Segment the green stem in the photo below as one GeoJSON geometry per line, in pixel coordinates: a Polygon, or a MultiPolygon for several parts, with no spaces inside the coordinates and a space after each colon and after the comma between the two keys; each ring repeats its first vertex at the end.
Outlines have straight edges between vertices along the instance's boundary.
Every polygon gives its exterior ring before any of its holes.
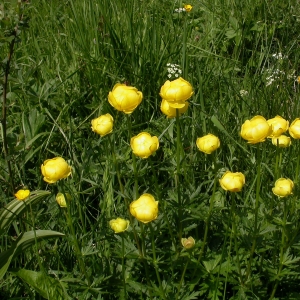
{"type": "Polygon", "coordinates": [[[245,279],[246,282],[248,278],[251,274],[251,270],[253,257],[256,247],[258,230],[258,216],[259,202],[260,196],[261,176],[261,157],[262,155],[260,149],[258,148],[257,170],[256,187],[256,195],[255,204],[254,217],[255,215],[254,223],[253,236],[253,240],[251,248],[250,253],[245,279]]]}
{"type": "MultiPolygon", "coordinates": [[[[139,195],[138,190],[138,175],[136,163],[136,157],[134,153],[132,151],[132,160],[134,175],[134,195],[135,199],[138,199],[139,195]]],[[[132,138],[132,132],[131,128],[132,126],[131,122],[131,118],[129,114],[127,119],[128,123],[128,127],[129,137],[132,138]]]]}
{"type": "Polygon", "coordinates": [[[178,211],[178,230],[179,240],[181,240],[182,236],[182,214],[183,216],[182,207],[181,191],[180,186],[180,177],[179,179],[180,171],[181,151],[181,139],[180,124],[179,111],[180,110],[176,109],[176,117],[177,137],[176,156],[176,167],[175,180],[175,184],[177,192],[177,198],[179,210],[178,211]]]}
{"type": "Polygon", "coordinates": [[[124,247],[124,236],[122,232],[121,236],[122,240],[122,271],[123,283],[124,295],[124,299],[127,299],[126,285],[125,270],[125,262],[124,264],[125,257],[124,252],[125,254],[124,247]]]}
{"type": "Polygon", "coordinates": [[[285,235],[287,219],[287,209],[286,200],[284,197],[284,215],[282,227],[282,234],[280,250],[280,259],[278,271],[277,276],[277,278],[273,287],[271,295],[269,299],[270,300],[271,300],[274,298],[280,279],[279,280],[281,273],[281,272],[283,268],[283,261],[285,245],[285,239],[286,235],[285,235]]]}
{"type": "Polygon", "coordinates": [[[176,296],[176,298],[174,299],[178,300],[180,295],[180,291],[183,283],[186,271],[190,260],[189,259],[191,258],[188,258],[183,271],[180,281],[178,285],[178,289],[177,287],[178,290],[176,296]]]}
{"type": "Polygon", "coordinates": [[[84,262],[82,258],[82,255],[80,247],[76,236],[75,231],[73,224],[71,215],[70,202],[66,196],[67,195],[64,195],[67,203],[67,211],[65,211],[65,215],[67,220],[67,223],[71,232],[73,245],[74,246],[75,254],[79,263],[79,266],[81,271],[84,275],[88,282],[89,287],[91,285],[91,281],[86,270],[84,262]]]}
{"type": "Polygon", "coordinates": [[[240,278],[241,282],[242,280],[242,276],[240,263],[239,254],[239,250],[237,240],[237,233],[236,218],[236,214],[235,210],[236,206],[235,199],[235,194],[233,193],[231,194],[232,198],[231,208],[232,226],[232,230],[234,235],[234,239],[235,249],[237,261],[237,265],[240,278]]]}
{"type": "Polygon", "coordinates": [[[163,299],[166,299],[165,293],[163,288],[159,272],[159,268],[157,262],[155,246],[154,235],[154,231],[151,224],[149,224],[151,231],[151,238],[152,246],[153,258],[153,262],[156,274],[157,279],[159,284],[159,288],[163,299]]]}
{"type": "MultiPolygon", "coordinates": [[[[300,168],[300,155],[297,155],[297,160],[296,169],[295,180],[295,184],[298,183],[300,168]]],[[[300,141],[297,141],[298,147],[299,149],[300,141]]],[[[298,152],[299,154],[299,150],[298,148],[298,152]]]]}

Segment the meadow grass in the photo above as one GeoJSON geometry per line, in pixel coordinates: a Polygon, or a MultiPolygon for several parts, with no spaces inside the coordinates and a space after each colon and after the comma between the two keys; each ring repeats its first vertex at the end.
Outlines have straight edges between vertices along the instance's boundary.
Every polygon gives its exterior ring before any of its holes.
{"type": "Polygon", "coordinates": [[[251,145],[240,136],[242,123],[257,115],[270,119],[278,115],[291,122],[300,117],[299,84],[299,44],[300,12],[298,1],[223,0],[182,2],[178,1],[101,0],[80,1],[58,0],[4,1],[0,6],[1,91],[2,97],[1,140],[3,147],[0,164],[0,238],[0,294],[3,299],[179,299],[299,299],[300,259],[299,211],[300,141],[292,138],[291,146],[284,148],[273,146],[270,139],[251,145]],[[177,73],[192,85],[194,93],[189,100],[189,108],[182,116],[169,119],[161,111],[160,88],[166,81],[176,79],[168,64],[176,64],[177,73]],[[116,83],[125,83],[143,92],[143,102],[129,116],[109,105],[108,95],[116,83]],[[145,193],[151,193],[158,202],[158,218],[144,225],[130,214],[129,204],[145,193]],[[72,175],[51,185],[45,182],[41,173],[43,161],[62,156],[72,168],[72,175]],[[131,138],[144,131],[159,138],[159,149],[147,159],[136,158],[130,146],[131,138]],[[247,182],[239,193],[232,193],[221,188],[219,181],[227,170],[244,173],[247,182]],[[91,130],[91,120],[108,113],[114,117],[114,129],[102,138],[91,130]],[[210,155],[199,152],[195,141],[209,132],[219,137],[222,146],[210,155]],[[294,183],[293,194],[279,199],[272,191],[277,178],[290,178],[294,183]],[[127,231],[115,234],[108,222],[119,217],[131,221],[127,231]],[[30,189],[31,196],[23,201],[16,200],[14,194],[21,189],[30,189]],[[55,200],[59,192],[72,197],[62,209],[55,200]],[[182,246],[181,239],[191,237],[195,240],[195,246],[188,250],[182,246]],[[186,3],[193,6],[191,11],[178,12],[186,3]]]}

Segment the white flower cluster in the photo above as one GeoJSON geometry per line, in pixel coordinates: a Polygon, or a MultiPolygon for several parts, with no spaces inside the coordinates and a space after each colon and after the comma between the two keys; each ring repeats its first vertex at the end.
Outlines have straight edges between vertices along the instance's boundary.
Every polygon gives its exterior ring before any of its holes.
{"type": "Polygon", "coordinates": [[[248,95],[249,94],[248,91],[244,90],[240,90],[240,92],[239,92],[242,98],[243,97],[244,97],[248,95]]]}
{"type": "Polygon", "coordinates": [[[180,8],[173,10],[177,13],[185,12],[187,10],[184,8],[180,8]]]}
{"type": "Polygon", "coordinates": [[[168,74],[167,77],[170,78],[173,76],[176,78],[180,77],[182,73],[182,70],[181,70],[179,65],[175,64],[168,63],[167,65],[168,69],[167,67],[168,74]]]}
{"type": "Polygon", "coordinates": [[[268,68],[267,73],[270,74],[267,78],[266,76],[266,86],[269,86],[270,85],[275,81],[280,79],[280,75],[282,75],[286,73],[278,69],[273,70],[269,69],[268,68]]]}

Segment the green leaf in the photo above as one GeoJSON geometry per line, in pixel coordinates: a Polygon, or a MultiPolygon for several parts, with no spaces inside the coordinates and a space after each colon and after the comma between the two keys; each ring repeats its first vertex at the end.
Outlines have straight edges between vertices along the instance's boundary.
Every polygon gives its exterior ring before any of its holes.
{"type": "Polygon", "coordinates": [[[20,253],[22,253],[25,251],[34,244],[35,244],[36,240],[42,240],[51,238],[60,237],[64,236],[64,234],[59,232],[48,230],[37,230],[35,231],[30,231],[20,235],[16,241],[13,244],[10,249],[9,249],[5,251],[0,254],[0,279],[2,279],[6,272],[9,266],[11,261],[20,253]]]}
{"type": "Polygon", "coordinates": [[[43,297],[49,300],[60,300],[71,299],[66,292],[65,287],[67,287],[67,283],[62,283],[55,279],[42,272],[38,272],[22,269],[15,273],[15,274],[28,284],[38,293],[43,297]]]}
{"type": "Polygon", "coordinates": [[[51,194],[49,191],[44,191],[40,190],[42,191],[36,191],[32,192],[28,198],[22,201],[15,199],[13,200],[3,208],[0,211],[0,235],[3,233],[4,229],[8,227],[13,221],[28,209],[29,209],[30,205],[32,206],[39,202],[42,198],[51,194]]]}

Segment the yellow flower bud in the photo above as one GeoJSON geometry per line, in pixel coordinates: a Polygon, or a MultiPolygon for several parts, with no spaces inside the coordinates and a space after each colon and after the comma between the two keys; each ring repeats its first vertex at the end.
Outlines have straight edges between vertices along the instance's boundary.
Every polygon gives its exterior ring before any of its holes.
{"type": "Polygon", "coordinates": [[[112,132],[113,126],[113,121],[114,121],[113,117],[109,114],[104,114],[106,115],[102,115],[97,118],[92,120],[91,122],[92,126],[92,131],[97,133],[98,134],[102,137],[112,132]]]}
{"type": "Polygon", "coordinates": [[[70,199],[72,199],[70,194],[68,193],[62,194],[64,193],[58,193],[56,196],[56,200],[59,206],[63,208],[67,207],[67,203],[65,197],[66,195],[67,200],[70,201],[72,200],[70,199]]]}
{"type": "MultiPolygon", "coordinates": [[[[164,99],[163,98],[160,109],[168,118],[172,118],[176,117],[176,108],[174,108],[170,106],[168,101],[164,99]]],[[[189,103],[187,102],[185,102],[185,105],[181,108],[178,109],[179,113],[179,116],[186,112],[189,106],[189,103]]]]}
{"type": "Polygon", "coordinates": [[[218,137],[212,134],[208,134],[204,136],[197,139],[196,144],[199,150],[207,154],[211,154],[214,151],[220,147],[220,141],[218,137]]]}
{"type": "Polygon", "coordinates": [[[219,181],[221,186],[224,190],[233,192],[237,192],[241,191],[245,183],[245,177],[242,173],[238,172],[234,173],[229,171],[227,171],[222,177],[219,181]]]}
{"type": "Polygon", "coordinates": [[[71,168],[63,158],[59,157],[54,157],[56,158],[46,160],[41,166],[41,171],[44,177],[43,179],[48,183],[52,184],[61,179],[68,177],[71,173],[71,168]]]}
{"type": "Polygon", "coordinates": [[[187,12],[190,12],[192,9],[193,8],[192,5],[188,4],[184,6],[184,7],[187,12]]]}
{"type": "Polygon", "coordinates": [[[195,243],[195,241],[193,237],[190,237],[186,238],[182,238],[181,241],[182,246],[186,249],[190,249],[194,247],[195,243]]]}
{"type": "Polygon", "coordinates": [[[291,194],[292,194],[292,189],[293,191],[294,184],[292,180],[283,178],[278,178],[280,179],[276,180],[274,188],[272,188],[273,193],[278,196],[281,197],[285,197],[291,194]]]}
{"type": "Polygon", "coordinates": [[[158,215],[158,201],[155,201],[155,199],[151,194],[145,193],[138,199],[134,201],[130,204],[130,213],[138,220],[144,223],[147,223],[152,221],[156,219],[158,215]]]}
{"type": "Polygon", "coordinates": [[[187,101],[193,94],[193,89],[190,83],[180,77],[180,78],[176,79],[172,81],[166,81],[164,85],[161,88],[160,92],[160,96],[167,101],[168,101],[169,106],[173,107],[174,108],[183,108],[185,105],[185,101],[187,101]]]}
{"type": "Polygon", "coordinates": [[[157,137],[155,136],[152,137],[149,133],[145,132],[142,132],[138,134],[138,135],[131,138],[130,144],[134,154],[142,158],[147,158],[157,150],[159,146],[159,141],[157,137]]]}
{"type": "Polygon", "coordinates": [[[16,194],[15,192],[15,196],[18,200],[22,201],[29,197],[30,193],[30,190],[26,189],[27,190],[20,189],[22,190],[18,190],[16,194]]]}
{"type": "Polygon", "coordinates": [[[113,219],[109,221],[110,226],[112,230],[114,230],[115,233],[120,233],[127,230],[129,226],[130,222],[127,220],[120,218],[116,218],[118,219],[113,219]]]}
{"type": "Polygon", "coordinates": [[[265,141],[266,137],[267,137],[271,134],[272,130],[272,128],[268,123],[265,118],[259,115],[254,117],[250,120],[246,120],[242,126],[241,131],[241,135],[243,139],[247,140],[249,144],[254,144],[265,141]]]}
{"type": "Polygon", "coordinates": [[[288,130],[289,124],[289,122],[280,116],[277,115],[276,117],[268,120],[267,119],[267,123],[272,127],[272,131],[270,135],[268,137],[272,138],[277,137],[281,135],[288,130]]]}
{"type": "Polygon", "coordinates": [[[285,148],[290,146],[291,144],[291,138],[287,136],[283,135],[280,135],[282,136],[272,138],[272,144],[281,148],[285,148]]]}
{"type": "Polygon", "coordinates": [[[117,83],[113,88],[113,89],[110,93],[109,91],[108,100],[109,102],[114,108],[127,114],[131,114],[137,107],[141,102],[143,97],[143,94],[134,87],[125,85],[126,84],[121,84],[117,83]]]}
{"type": "Polygon", "coordinates": [[[289,128],[289,134],[295,139],[300,139],[300,118],[296,118],[292,123],[289,128]]]}

